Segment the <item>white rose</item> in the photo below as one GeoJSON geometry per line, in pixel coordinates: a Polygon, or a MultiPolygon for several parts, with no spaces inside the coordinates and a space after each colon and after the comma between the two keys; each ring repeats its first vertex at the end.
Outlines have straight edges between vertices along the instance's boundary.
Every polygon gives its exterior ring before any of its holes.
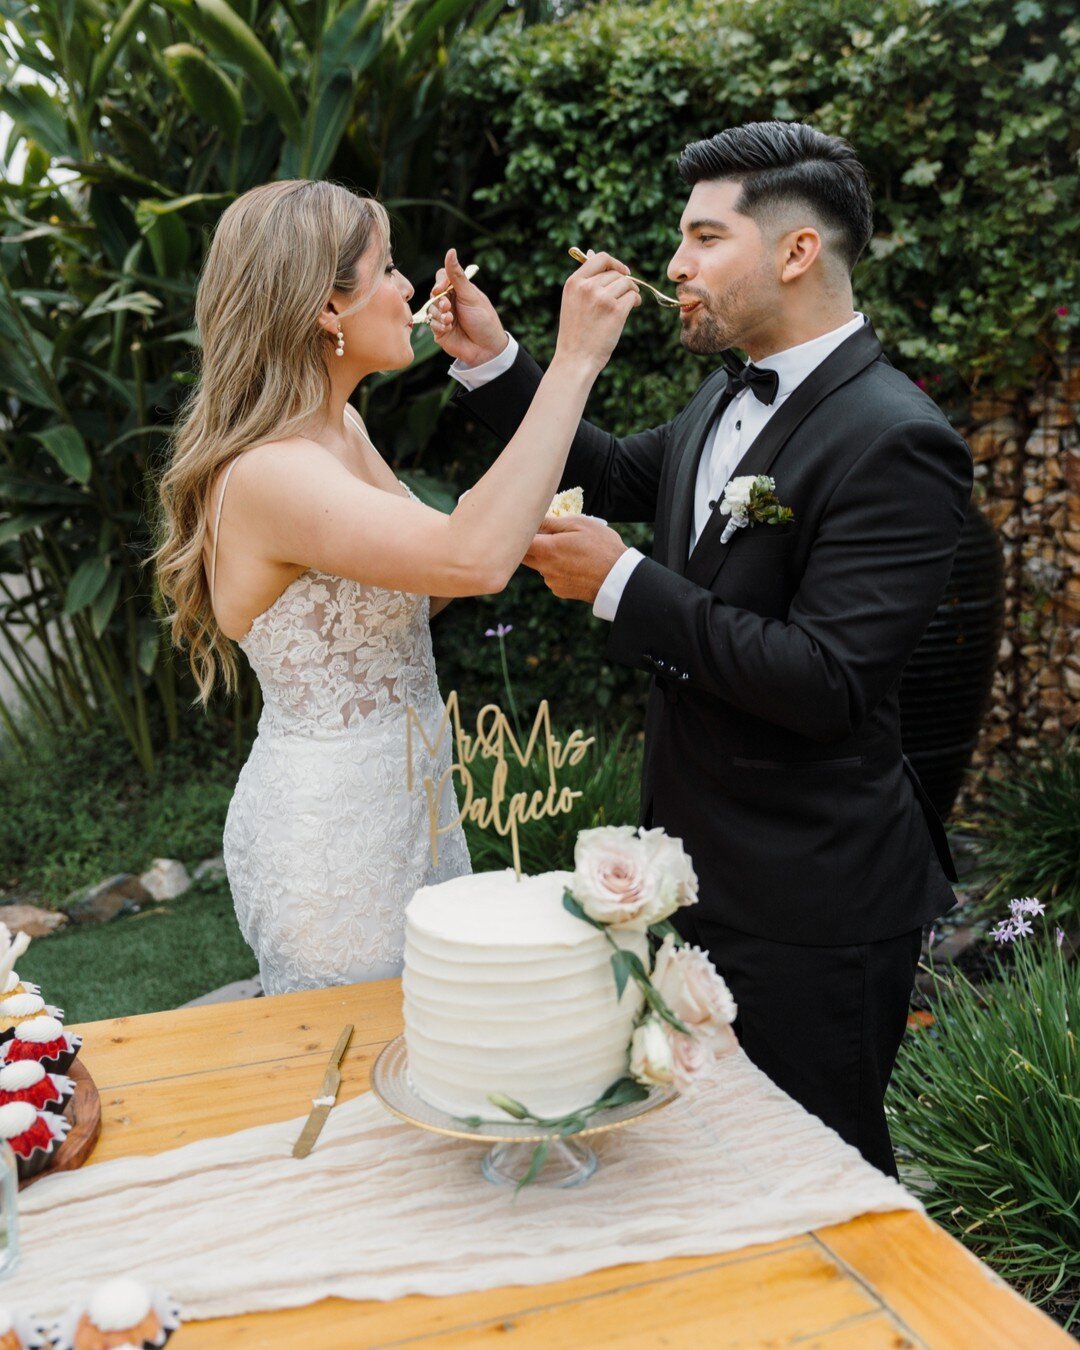
{"type": "Polygon", "coordinates": [[[653,920],[648,917],[652,907],[647,875],[647,853],[632,826],[610,826],[580,831],[575,847],[575,872],[570,888],[572,894],[590,918],[604,924],[643,931],[653,920]]]}
{"type": "Polygon", "coordinates": [[[647,1086],[665,1086],[672,1081],[675,1067],[672,1047],[663,1022],[658,1017],[648,1017],[633,1033],[630,1050],[630,1074],[638,1082],[647,1086]]]}
{"type": "Polygon", "coordinates": [[[737,517],[745,515],[756,480],[753,476],[743,476],[730,479],[726,487],[720,507],[721,514],[732,514],[737,517]]]}
{"type": "Polygon", "coordinates": [[[725,1028],[735,1019],[737,1008],[728,988],[705,953],[698,948],[690,946],[677,947],[669,935],[664,941],[656,955],[651,981],[674,1015],[691,1030],[705,1036],[720,1036],[725,1028]]]}
{"type": "Polygon", "coordinates": [[[646,851],[649,888],[653,895],[652,912],[648,922],[655,923],[669,917],[678,908],[696,903],[698,898],[698,881],[688,854],[683,849],[681,840],[669,837],[662,828],[638,831],[646,851]]]}
{"type": "Polygon", "coordinates": [[[704,1076],[713,1060],[711,1047],[697,1037],[679,1033],[672,1031],[668,1032],[673,1064],[672,1080],[678,1091],[683,1092],[693,1087],[697,1080],[704,1076]]]}

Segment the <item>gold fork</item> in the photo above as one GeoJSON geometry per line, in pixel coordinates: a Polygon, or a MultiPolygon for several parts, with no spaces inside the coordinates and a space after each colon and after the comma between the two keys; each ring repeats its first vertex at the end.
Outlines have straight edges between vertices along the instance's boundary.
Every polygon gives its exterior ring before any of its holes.
{"type": "MultiPolygon", "coordinates": [[[[668,307],[681,308],[681,302],[665,294],[641,279],[631,276],[630,279],[650,292],[662,307],[668,307]]],[[[568,251],[570,256],[576,261],[583,263],[587,261],[587,255],[576,247],[571,247],[568,251]]]]}

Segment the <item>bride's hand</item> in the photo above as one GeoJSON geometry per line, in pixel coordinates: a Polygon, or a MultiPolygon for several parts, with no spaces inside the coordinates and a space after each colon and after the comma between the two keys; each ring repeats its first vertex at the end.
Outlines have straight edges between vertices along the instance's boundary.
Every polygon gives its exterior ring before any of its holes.
{"type": "Polygon", "coordinates": [[[588,260],[569,276],[564,286],[555,358],[564,357],[599,372],[609,360],[631,310],[641,304],[640,293],[626,266],[608,253],[590,253],[588,260]]]}
{"type": "Polygon", "coordinates": [[[452,284],[455,290],[432,306],[432,333],[439,346],[450,356],[469,366],[476,366],[494,358],[506,348],[508,337],[490,300],[473,282],[466,278],[454,248],[447,252],[445,266],[438,271],[431,294],[436,294],[452,284]],[[450,322],[442,322],[439,316],[450,316],[450,322]]]}

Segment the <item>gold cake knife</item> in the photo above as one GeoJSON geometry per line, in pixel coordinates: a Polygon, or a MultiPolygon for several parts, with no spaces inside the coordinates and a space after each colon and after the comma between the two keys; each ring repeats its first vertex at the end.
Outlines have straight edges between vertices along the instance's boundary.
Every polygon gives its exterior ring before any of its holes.
{"type": "Polygon", "coordinates": [[[325,1072],[317,1099],[292,1150],[293,1156],[297,1158],[307,1157],[313,1147],[334,1104],[341,1079],[339,1066],[348,1046],[354,1027],[348,1023],[341,1032],[325,1072]]]}

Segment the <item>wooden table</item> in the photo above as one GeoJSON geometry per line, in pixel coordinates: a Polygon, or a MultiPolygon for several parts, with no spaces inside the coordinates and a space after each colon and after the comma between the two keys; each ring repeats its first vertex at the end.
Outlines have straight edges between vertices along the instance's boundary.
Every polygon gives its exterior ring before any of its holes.
{"type": "MultiPolygon", "coordinates": [[[[422,1344],[447,1348],[507,1344],[551,1350],[589,1350],[599,1346],[701,1348],[798,1344],[848,1350],[917,1346],[1014,1350],[1076,1345],[1053,1322],[1019,1297],[940,1228],[910,1211],[861,1218],[790,1239],[719,1255],[619,1266],[557,1283],[438,1298],[414,1296],[387,1303],[328,1300],[295,1310],[188,1323],[171,1340],[169,1349],[345,1350],[422,1344]]],[[[325,1062],[344,1022],[357,1027],[343,1067],[341,1101],[365,1091],[377,1051],[401,1031],[399,984],[393,981],[90,1023],[76,1029],[85,1037],[82,1055],[101,1092],[103,1130],[91,1162],[166,1150],[191,1141],[300,1115],[321,1081],[325,1062]]]]}

